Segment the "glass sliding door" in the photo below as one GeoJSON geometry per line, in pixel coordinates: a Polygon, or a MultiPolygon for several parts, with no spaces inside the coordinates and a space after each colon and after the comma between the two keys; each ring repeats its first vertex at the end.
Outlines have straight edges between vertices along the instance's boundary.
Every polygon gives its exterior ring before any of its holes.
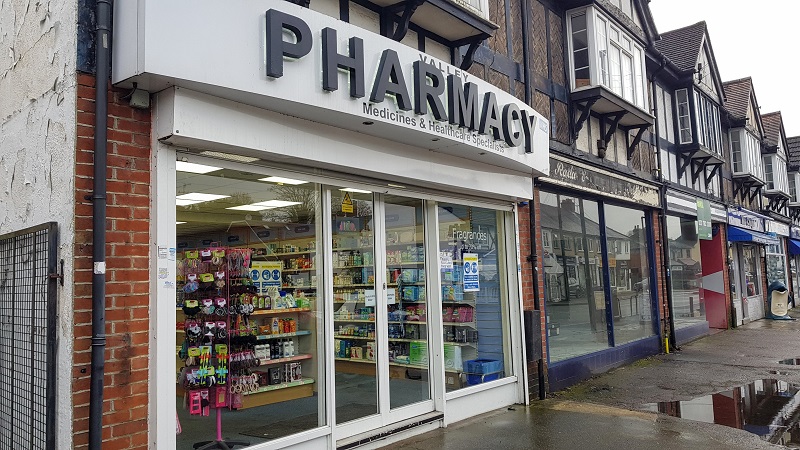
{"type": "Polygon", "coordinates": [[[425,250],[424,207],[423,200],[386,194],[384,198],[385,238],[385,256],[387,272],[386,307],[387,311],[390,407],[395,408],[432,399],[429,373],[428,313],[430,304],[427,299],[425,250]]]}
{"type": "Polygon", "coordinates": [[[377,363],[380,352],[376,322],[377,297],[375,283],[374,201],[372,193],[353,189],[335,189],[331,189],[331,238],[333,282],[333,302],[335,378],[335,392],[336,422],[340,424],[379,413],[379,389],[377,363]]]}

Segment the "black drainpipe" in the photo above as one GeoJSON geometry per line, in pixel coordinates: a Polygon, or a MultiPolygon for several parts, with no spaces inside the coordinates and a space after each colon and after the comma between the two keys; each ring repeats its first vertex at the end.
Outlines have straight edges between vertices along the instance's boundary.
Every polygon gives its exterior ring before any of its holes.
{"type": "MultiPolygon", "coordinates": [[[[658,215],[658,225],[661,231],[659,245],[663,263],[665,268],[664,274],[665,276],[666,297],[668,309],[669,321],[669,332],[666,337],[669,343],[669,349],[677,349],[674,325],[671,278],[671,269],[669,261],[668,244],[668,239],[666,235],[666,227],[667,205],[666,188],[663,182],[664,178],[663,169],[663,162],[661,158],[658,121],[654,124],[655,129],[658,172],[662,182],[659,187],[659,192],[662,208],[658,215]]],[[[652,95],[652,99],[654,111],[657,107],[656,86],[656,76],[666,68],[667,60],[663,55],[661,61],[659,68],[651,75],[652,95]]]]}
{"type": "MultiPolygon", "coordinates": [[[[536,215],[535,211],[536,191],[537,185],[535,177],[532,182],[533,188],[533,197],[529,205],[529,221],[531,245],[531,254],[529,258],[532,268],[532,279],[534,295],[534,309],[543,314],[539,294],[539,287],[538,278],[539,274],[538,267],[538,257],[536,245],[536,215]]],[[[539,399],[545,399],[546,395],[544,367],[544,351],[540,349],[541,356],[537,361],[538,391],[539,399]]],[[[537,326],[536,329],[541,329],[537,326]]],[[[541,322],[541,315],[539,319],[541,322]]]]}
{"type": "Polygon", "coordinates": [[[112,13],[112,0],[97,0],[96,9],[97,24],[95,38],[96,56],[95,105],[95,129],[93,178],[93,267],[92,290],[92,339],[90,399],[89,412],[89,450],[102,450],[102,427],[104,376],[104,355],[106,343],[105,326],[105,299],[106,295],[105,282],[106,211],[107,199],[106,177],[107,167],[107,127],[108,105],[108,83],[110,76],[110,60],[112,13]]]}

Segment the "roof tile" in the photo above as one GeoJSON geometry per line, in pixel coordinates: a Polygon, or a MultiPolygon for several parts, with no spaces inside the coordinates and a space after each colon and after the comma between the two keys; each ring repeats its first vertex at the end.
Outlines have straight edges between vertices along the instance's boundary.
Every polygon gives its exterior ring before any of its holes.
{"type": "Polygon", "coordinates": [[[655,42],[656,49],[660,51],[663,55],[681,70],[686,71],[694,69],[698,59],[706,31],[706,23],[702,21],[693,25],[661,33],[661,39],[655,42]]]}

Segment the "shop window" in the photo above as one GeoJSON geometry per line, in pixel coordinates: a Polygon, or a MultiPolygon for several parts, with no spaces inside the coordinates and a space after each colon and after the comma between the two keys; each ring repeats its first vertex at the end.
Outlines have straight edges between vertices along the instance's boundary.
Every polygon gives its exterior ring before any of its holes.
{"type": "Polygon", "coordinates": [[[671,271],[672,302],[673,308],[672,312],[676,329],[686,327],[705,321],[705,307],[701,293],[702,287],[701,252],[696,220],[671,216],[667,216],[667,231],[669,255],[669,267],[671,271]]]}
{"type": "Polygon", "coordinates": [[[546,326],[549,346],[549,362],[555,362],[604,349],[609,347],[605,324],[606,304],[602,284],[601,257],[599,247],[600,232],[598,204],[592,201],[551,193],[541,192],[541,225],[544,231],[554,233],[558,230],[570,230],[578,240],[586,239],[589,244],[575,254],[569,254],[562,249],[555,249],[553,253],[545,255],[543,259],[547,318],[546,326]],[[590,253],[592,246],[597,253],[590,253]]]}
{"type": "Polygon", "coordinates": [[[453,262],[452,267],[441,268],[441,293],[446,389],[450,391],[512,375],[511,356],[508,346],[508,316],[509,312],[506,255],[506,213],[490,209],[454,204],[441,203],[438,207],[438,237],[440,254],[448,256],[453,262]]]}
{"type": "Polygon", "coordinates": [[[649,249],[647,243],[647,225],[643,211],[610,205],[605,205],[606,233],[607,239],[615,239],[615,244],[620,242],[620,247],[623,251],[614,257],[616,279],[615,284],[616,289],[612,291],[611,303],[614,326],[614,344],[618,345],[654,335],[655,330],[652,323],[650,285],[649,249]]]}
{"type": "Polygon", "coordinates": [[[786,256],[784,250],[783,240],[782,239],[778,242],[773,244],[766,245],[766,271],[767,283],[768,287],[773,281],[779,281],[788,286],[786,267],[786,256]]]}
{"type": "Polygon", "coordinates": [[[174,259],[177,265],[176,295],[179,321],[176,333],[177,361],[176,367],[178,416],[184,432],[177,436],[178,448],[192,448],[193,443],[216,439],[214,408],[222,410],[223,435],[227,438],[256,444],[325,425],[325,359],[322,347],[324,301],[318,296],[318,282],[321,278],[322,265],[316,251],[321,247],[319,185],[301,180],[279,178],[210,166],[203,174],[178,163],[176,213],[177,252],[163,255],[164,260],[174,259]]]}

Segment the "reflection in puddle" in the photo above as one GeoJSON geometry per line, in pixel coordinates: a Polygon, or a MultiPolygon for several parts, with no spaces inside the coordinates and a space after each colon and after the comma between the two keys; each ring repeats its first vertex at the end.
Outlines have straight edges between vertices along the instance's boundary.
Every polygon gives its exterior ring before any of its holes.
{"type": "Polygon", "coordinates": [[[772,379],[764,379],[727,391],[701,397],[688,401],[651,403],[643,406],[648,410],[686,419],[723,425],[744,430],[756,434],[768,442],[800,449],[800,386],[772,379]]]}
{"type": "Polygon", "coordinates": [[[800,358],[792,358],[790,359],[786,359],[779,361],[779,364],[790,365],[800,365],[800,358]]]}
{"type": "Polygon", "coordinates": [[[775,375],[790,375],[790,373],[789,372],[774,370],[769,370],[768,373],[775,375]]]}

